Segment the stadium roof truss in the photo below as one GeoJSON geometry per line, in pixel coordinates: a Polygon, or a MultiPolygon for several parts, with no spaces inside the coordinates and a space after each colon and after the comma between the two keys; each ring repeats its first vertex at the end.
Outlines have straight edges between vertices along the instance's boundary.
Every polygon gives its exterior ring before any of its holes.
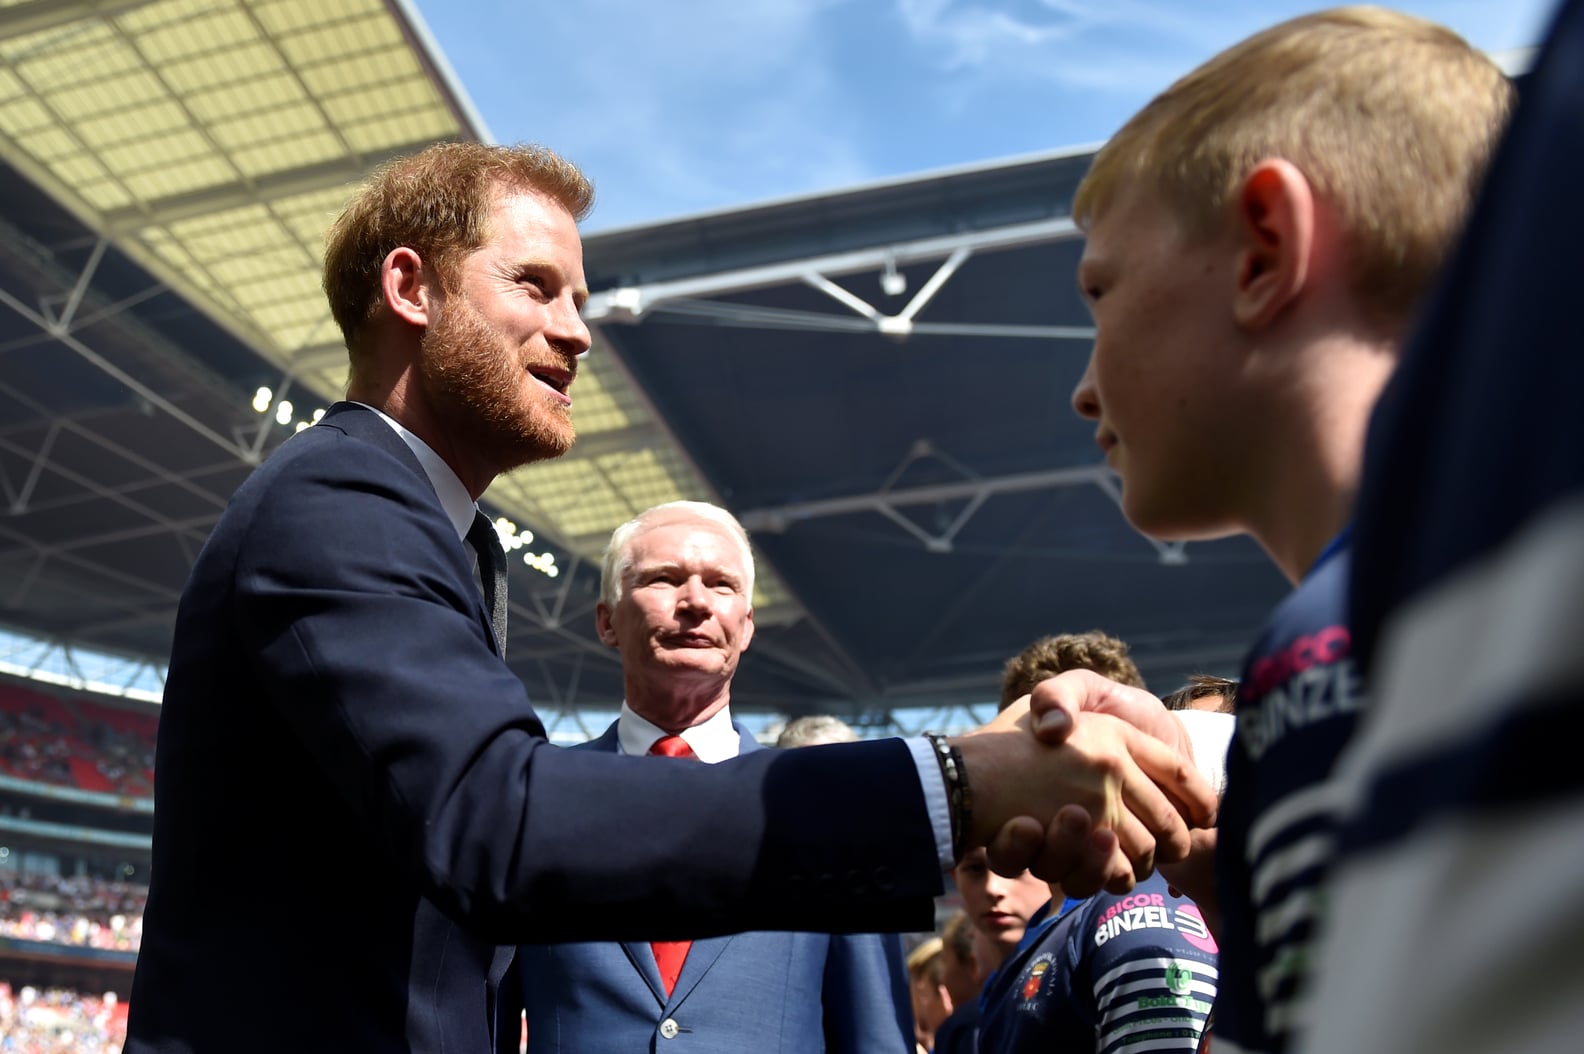
{"type": "MultiPolygon", "coordinates": [[[[966,338],[1093,341],[1094,329],[1089,325],[1024,325],[993,322],[920,321],[918,316],[973,254],[1074,239],[1081,235],[1071,218],[1062,217],[988,230],[966,231],[899,244],[794,260],[699,277],[612,288],[592,295],[586,314],[590,322],[636,325],[646,312],[709,320],[720,326],[775,329],[789,332],[869,334],[902,342],[915,335],[966,338]],[[733,294],[791,283],[802,282],[849,310],[852,315],[776,309],[716,299],[733,294]],[[891,315],[832,279],[878,270],[880,292],[898,296],[907,291],[907,280],[897,267],[922,263],[935,265],[924,283],[891,315]]],[[[931,552],[950,553],[954,537],[990,496],[1059,486],[1093,484],[1120,504],[1120,492],[1113,473],[1100,464],[1086,464],[985,478],[962,465],[953,465],[960,479],[900,489],[896,484],[916,460],[933,458],[952,465],[951,457],[922,438],[904,453],[896,467],[877,488],[866,492],[744,511],[739,517],[748,530],[781,533],[793,522],[862,511],[879,512],[931,552]],[[904,507],[959,500],[967,502],[942,529],[927,530],[900,512],[904,507]]],[[[1167,564],[1186,562],[1185,544],[1144,538],[1167,564]]]]}

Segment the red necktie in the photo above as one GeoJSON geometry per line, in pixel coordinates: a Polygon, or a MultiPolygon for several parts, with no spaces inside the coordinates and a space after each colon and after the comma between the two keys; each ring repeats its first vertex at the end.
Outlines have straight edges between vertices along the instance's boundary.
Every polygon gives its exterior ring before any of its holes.
{"type": "MultiPolygon", "coordinates": [[[[691,945],[691,941],[656,941],[651,943],[652,950],[667,996],[672,994],[691,945]]],[[[697,756],[684,739],[675,735],[665,735],[651,746],[649,753],[653,755],[697,760],[697,756]]]]}

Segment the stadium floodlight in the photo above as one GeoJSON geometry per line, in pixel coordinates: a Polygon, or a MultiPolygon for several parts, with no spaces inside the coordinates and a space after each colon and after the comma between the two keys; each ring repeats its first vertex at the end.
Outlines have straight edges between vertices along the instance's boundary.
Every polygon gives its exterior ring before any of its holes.
{"type": "Polygon", "coordinates": [[[251,404],[255,412],[262,414],[267,412],[273,398],[273,392],[269,387],[261,386],[256,391],[251,404]]]}
{"type": "Polygon", "coordinates": [[[906,276],[897,270],[894,256],[888,253],[884,261],[884,268],[880,278],[880,284],[884,293],[891,296],[899,296],[905,293],[908,284],[906,276]]]}
{"type": "Polygon", "coordinates": [[[280,425],[286,425],[291,423],[294,407],[292,403],[288,400],[282,400],[277,404],[275,418],[280,425]]]}

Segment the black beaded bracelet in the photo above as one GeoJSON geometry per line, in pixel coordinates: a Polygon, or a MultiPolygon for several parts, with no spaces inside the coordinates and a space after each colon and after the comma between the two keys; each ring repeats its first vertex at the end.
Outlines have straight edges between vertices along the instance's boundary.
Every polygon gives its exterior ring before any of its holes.
{"type": "Polygon", "coordinates": [[[971,823],[973,801],[968,782],[966,769],[960,749],[945,737],[937,733],[925,732],[925,737],[931,744],[940,768],[947,795],[953,843],[953,859],[961,859],[965,850],[965,843],[971,823]]]}

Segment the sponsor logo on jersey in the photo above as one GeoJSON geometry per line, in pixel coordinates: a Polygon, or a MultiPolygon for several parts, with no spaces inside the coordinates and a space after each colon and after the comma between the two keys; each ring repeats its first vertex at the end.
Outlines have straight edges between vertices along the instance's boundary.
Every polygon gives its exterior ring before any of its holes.
{"type": "Polygon", "coordinates": [[[1213,954],[1218,949],[1197,907],[1188,902],[1169,907],[1161,894],[1138,894],[1123,898],[1108,908],[1097,923],[1093,942],[1097,948],[1124,933],[1147,929],[1164,929],[1178,932],[1194,947],[1213,954]]]}
{"type": "MultiPolygon", "coordinates": [[[[1247,696],[1259,697],[1276,688],[1293,677],[1314,667],[1332,665],[1349,656],[1351,649],[1350,631],[1343,625],[1333,625],[1321,629],[1315,633],[1298,637],[1284,648],[1255,660],[1251,665],[1246,683],[1247,696]]],[[[1239,703],[1246,696],[1240,695],[1239,703]]]]}
{"type": "Polygon", "coordinates": [[[1218,945],[1209,930],[1198,907],[1192,904],[1184,904],[1176,908],[1174,915],[1177,929],[1188,943],[1199,950],[1212,954],[1218,954],[1218,945]]]}
{"type": "Polygon", "coordinates": [[[1255,693],[1246,704],[1240,699],[1237,721],[1237,739],[1250,758],[1257,760],[1290,732],[1339,716],[1357,713],[1364,700],[1363,684],[1354,663],[1344,655],[1333,663],[1304,665],[1301,669],[1290,667],[1291,675],[1262,694],[1255,693]]]}
{"type": "MultiPolygon", "coordinates": [[[[1166,967],[1164,973],[1164,984],[1170,995],[1142,996],[1137,1001],[1137,1008],[1143,1010],[1179,1009],[1201,1014],[1208,1014],[1211,1005],[1206,1001],[1191,996],[1194,977],[1190,964],[1174,959],[1166,967]]],[[[1161,1020],[1185,1016],[1185,1015],[1158,1015],[1161,1020]]]]}

